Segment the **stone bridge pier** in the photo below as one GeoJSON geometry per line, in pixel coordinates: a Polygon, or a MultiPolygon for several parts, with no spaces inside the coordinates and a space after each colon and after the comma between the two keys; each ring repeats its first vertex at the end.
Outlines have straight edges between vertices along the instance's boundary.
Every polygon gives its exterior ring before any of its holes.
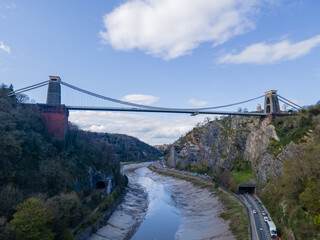
{"type": "Polygon", "coordinates": [[[68,120],[69,112],[65,105],[61,105],[61,87],[60,83],[61,81],[60,77],[56,76],[49,76],[50,78],[48,88],[47,96],[47,100],[46,104],[38,104],[39,108],[43,115],[46,127],[49,133],[50,133],[56,138],[62,140],[66,138],[67,134],[68,124],[68,120]]]}

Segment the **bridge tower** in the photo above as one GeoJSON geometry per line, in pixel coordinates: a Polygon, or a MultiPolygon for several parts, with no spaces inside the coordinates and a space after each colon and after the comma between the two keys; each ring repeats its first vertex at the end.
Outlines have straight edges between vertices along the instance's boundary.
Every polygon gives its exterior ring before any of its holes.
{"type": "Polygon", "coordinates": [[[40,110],[41,110],[45,123],[48,132],[52,134],[56,138],[62,140],[66,139],[68,124],[68,120],[69,112],[66,106],[61,104],[61,80],[59,76],[48,76],[50,77],[47,94],[47,100],[46,104],[38,104],[40,110]]]}
{"type": "Polygon", "coordinates": [[[268,114],[279,113],[280,113],[280,109],[279,102],[277,94],[277,90],[270,90],[266,92],[265,93],[265,99],[264,108],[264,112],[268,114]]]}
{"type": "Polygon", "coordinates": [[[61,80],[59,76],[49,76],[50,79],[49,82],[47,94],[47,105],[61,105],[61,86],[60,84],[61,80]]]}

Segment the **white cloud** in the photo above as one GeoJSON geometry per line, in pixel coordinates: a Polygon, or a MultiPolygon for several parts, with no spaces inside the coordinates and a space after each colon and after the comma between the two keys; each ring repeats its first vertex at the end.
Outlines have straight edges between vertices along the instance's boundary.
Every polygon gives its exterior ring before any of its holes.
{"type": "Polygon", "coordinates": [[[214,46],[224,43],[234,36],[242,34],[256,27],[252,18],[258,11],[258,7],[263,3],[268,1],[248,0],[215,0],[131,0],[122,4],[111,12],[105,15],[103,20],[106,31],[101,31],[100,35],[104,43],[112,45],[115,49],[127,51],[134,49],[138,49],[143,51],[148,54],[166,59],[172,59],[189,54],[203,42],[212,42],[214,46]]]}
{"type": "Polygon", "coordinates": [[[196,106],[203,106],[207,104],[207,102],[199,100],[192,98],[188,100],[188,103],[196,106]]]}
{"type": "Polygon", "coordinates": [[[0,41],[0,50],[2,50],[8,53],[9,55],[11,51],[10,52],[10,47],[5,45],[4,45],[3,41],[0,41]]]}
{"type": "Polygon", "coordinates": [[[151,95],[133,94],[129,95],[127,95],[122,98],[121,100],[138,104],[143,104],[148,105],[152,104],[157,101],[159,100],[159,98],[151,95]]]}
{"type": "Polygon", "coordinates": [[[13,3],[0,3],[0,9],[11,9],[16,8],[16,5],[13,3]]]}
{"type": "Polygon", "coordinates": [[[228,54],[218,59],[218,63],[231,63],[236,64],[247,63],[266,64],[270,64],[276,62],[284,61],[289,60],[293,60],[303,56],[309,53],[312,49],[320,44],[320,35],[311,38],[297,43],[291,43],[290,41],[286,40],[277,43],[271,44],[259,43],[251,45],[238,54],[228,54]]]}
{"type": "Polygon", "coordinates": [[[70,113],[69,120],[79,126],[83,129],[92,131],[114,133],[120,133],[130,135],[138,138],[141,140],[153,145],[156,144],[169,143],[173,142],[193,128],[198,122],[203,122],[206,116],[204,115],[200,115],[192,117],[187,115],[181,115],[177,116],[173,115],[169,115],[164,119],[155,118],[150,115],[140,114],[121,113],[109,112],[76,111],[71,111],[70,113]]]}

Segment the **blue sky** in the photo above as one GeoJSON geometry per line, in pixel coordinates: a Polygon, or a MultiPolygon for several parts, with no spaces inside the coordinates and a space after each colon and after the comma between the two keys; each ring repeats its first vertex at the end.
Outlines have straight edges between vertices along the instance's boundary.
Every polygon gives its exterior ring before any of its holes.
{"type": "MultiPolygon", "coordinates": [[[[0,82],[7,84],[12,83],[16,89],[47,80],[49,75],[58,75],[66,82],[111,97],[158,106],[179,107],[215,106],[244,100],[258,96],[271,89],[277,89],[281,95],[301,105],[314,104],[319,100],[320,78],[320,1],[316,0],[295,1],[283,0],[250,0],[246,1],[234,0],[217,1],[211,0],[178,0],[64,1],[56,1],[32,0],[28,1],[0,0],[0,82]]],[[[72,112],[69,119],[88,130],[126,133],[137,137],[151,144],[170,143],[192,128],[198,122],[202,122],[206,116],[193,117],[185,115],[72,112]]],[[[91,105],[118,106],[90,98],[63,88],[62,93],[62,102],[68,105],[91,105]]],[[[43,88],[27,93],[32,101],[45,102],[47,89],[43,88]]],[[[240,106],[253,111],[258,103],[263,104],[262,100],[240,106]]],[[[233,107],[225,110],[237,110],[233,107]]]]}

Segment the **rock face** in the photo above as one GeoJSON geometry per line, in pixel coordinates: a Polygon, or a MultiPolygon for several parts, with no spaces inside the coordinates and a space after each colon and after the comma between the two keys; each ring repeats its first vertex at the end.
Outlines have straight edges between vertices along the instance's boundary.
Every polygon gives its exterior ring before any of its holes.
{"type": "Polygon", "coordinates": [[[282,173],[282,163],[295,152],[296,145],[291,143],[284,149],[279,148],[273,149],[269,149],[270,143],[279,141],[274,127],[270,123],[271,120],[267,118],[261,119],[258,117],[245,117],[237,116],[235,117],[227,117],[223,119],[210,122],[200,127],[195,128],[186,135],[175,142],[169,147],[167,158],[167,163],[172,167],[177,165],[184,166],[195,164],[200,164],[201,161],[205,160],[210,168],[217,172],[219,168],[224,168],[231,169],[234,160],[249,161],[253,168],[259,182],[263,184],[267,183],[268,179],[278,176],[282,173]]]}

